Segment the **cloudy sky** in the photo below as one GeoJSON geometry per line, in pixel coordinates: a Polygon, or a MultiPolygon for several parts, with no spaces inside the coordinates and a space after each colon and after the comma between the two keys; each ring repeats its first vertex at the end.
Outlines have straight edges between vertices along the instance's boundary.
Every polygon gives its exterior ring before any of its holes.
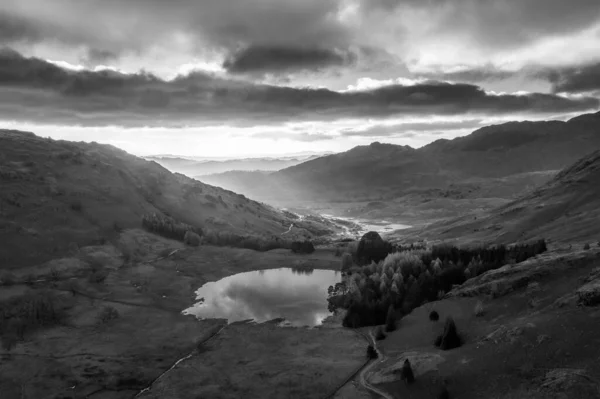
{"type": "Polygon", "coordinates": [[[375,141],[421,146],[433,140],[467,134],[483,125],[511,120],[561,119],[600,108],[600,0],[85,0],[1,0],[0,5],[0,127],[28,130],[43,136],[110,143],[140,155],[159,153],[208,156],[241,156],[314,151],[340,151],[375,141]]]}

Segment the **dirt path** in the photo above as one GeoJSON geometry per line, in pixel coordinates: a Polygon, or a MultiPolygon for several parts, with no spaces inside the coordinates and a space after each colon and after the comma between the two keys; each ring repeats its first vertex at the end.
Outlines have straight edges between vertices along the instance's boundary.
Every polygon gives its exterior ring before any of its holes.
{"type": "MultiPolygon", "coordinates": [[[[178,360],[168,369],[151,382],[148,386],[135,395],[134,398],[138,397],[144,393],[151,390],[153,384],[157,381],[162,377],[172,370],[178,365],[184,361],[190,359],[194,355],[194,351],[178,360]]],[[[226,328],[228,324],[226,322],[220,329],[210,336],[205,340],[197,344],[199,345],[204,344],[211,340],[218,335],[226,328]]]]}
{"type": "Polygon", "coordinates": [[[373,336],[372,330],[369,331],[369,339],[378,355],[378,359],[368,365],[360,372],[359,377],[359,382],[365,389],[374,393],[377,395],[386,399],[395,399],[387,393],[372,386],[368,381],[366,376],[370,369],[384,361],[385,359],[384,355],[380,352],[377,346],[376,341],[373,336]]]}
{"type": "Polygon", "coordinates": [[[287,231],[281,234],[282,235],[284,235],[290,233],[292,228],[294,227],[294,224],[292,223],[287,231]]]}

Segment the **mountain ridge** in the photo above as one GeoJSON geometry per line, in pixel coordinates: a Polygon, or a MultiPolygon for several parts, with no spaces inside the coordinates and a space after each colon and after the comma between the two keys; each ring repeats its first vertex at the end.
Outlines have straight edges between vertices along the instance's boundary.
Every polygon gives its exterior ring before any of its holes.
{"type": "MultiPolygon", "coordinates": [[[[420,148],[375,142],[364,146],[358,146],[346,152],[325,156],[280,170],[267,177],[246,175],[244,181],[227,176],[203,176],[203,181],[237,191],[261,200],[277,202],[293,199],[298,201],[316,199],[324,201],[357,200],[373,200],[383,197],[395,198],[403,195],[412,189],[444,188],[450,184],[461,184],[473,178],[502,178],[518,174],[561,169],[587,153],[590,148],[600,148],[600,113],[579,115],[566,121],[527,121],[511,122],[483,127],[468,135],[449,140],[441,139],[420,148]]],[[[507,199],[520,193],[519,189],[506,190],[507,199]]]]}

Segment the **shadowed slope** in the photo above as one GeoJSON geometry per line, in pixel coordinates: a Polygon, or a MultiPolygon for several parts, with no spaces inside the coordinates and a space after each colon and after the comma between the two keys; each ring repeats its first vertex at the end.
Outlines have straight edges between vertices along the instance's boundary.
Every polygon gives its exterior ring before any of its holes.
{"type": "Polygon", "coordinates": [[[574,242],[588,240],[595,242],[600,239],[600,168],[600,149],[576,162],[559,173],[550,181],[536,190],[506,205],[491,211],[484,217],[480,217],[474,220],[472,215],[429,227],[422,235],[444,239],[451,239],[455,237],[465,237],[465,239],[507,242],[543,237],[550,238],[559,241],[569,241],[574,242]]]}
{"type": "MultiPolygon", "coordinates": [[[[46,260],[83,245],[101,242],[123,228],[141,226],[142,215],[149,213],[165,214],[181,222],[205,229],[243,234],[278,235],[287,230],[293,221],[280,211],[232,192],[208,185],[179,174],[173,174],[158,164],[134,156],[112,146],[93,143],[58,141],[39,137],[31,133],[0,130],[0,243],[0,263],[4,269],[46,260]]],[[[293,234],[310,235],[297,221],[293,234]]]]}

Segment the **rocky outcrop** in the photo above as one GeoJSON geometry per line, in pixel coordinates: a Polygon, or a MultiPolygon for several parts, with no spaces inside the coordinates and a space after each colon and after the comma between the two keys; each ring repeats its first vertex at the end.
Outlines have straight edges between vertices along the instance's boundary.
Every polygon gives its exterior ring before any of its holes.
{"type": "Polygon", "coordinates": [[[590,275],[586,280],[586,284],[585,284],[577,290],[578,303],[585,306],[595,306],[600,305],[600,268],[596,268],[590,275]]]}

